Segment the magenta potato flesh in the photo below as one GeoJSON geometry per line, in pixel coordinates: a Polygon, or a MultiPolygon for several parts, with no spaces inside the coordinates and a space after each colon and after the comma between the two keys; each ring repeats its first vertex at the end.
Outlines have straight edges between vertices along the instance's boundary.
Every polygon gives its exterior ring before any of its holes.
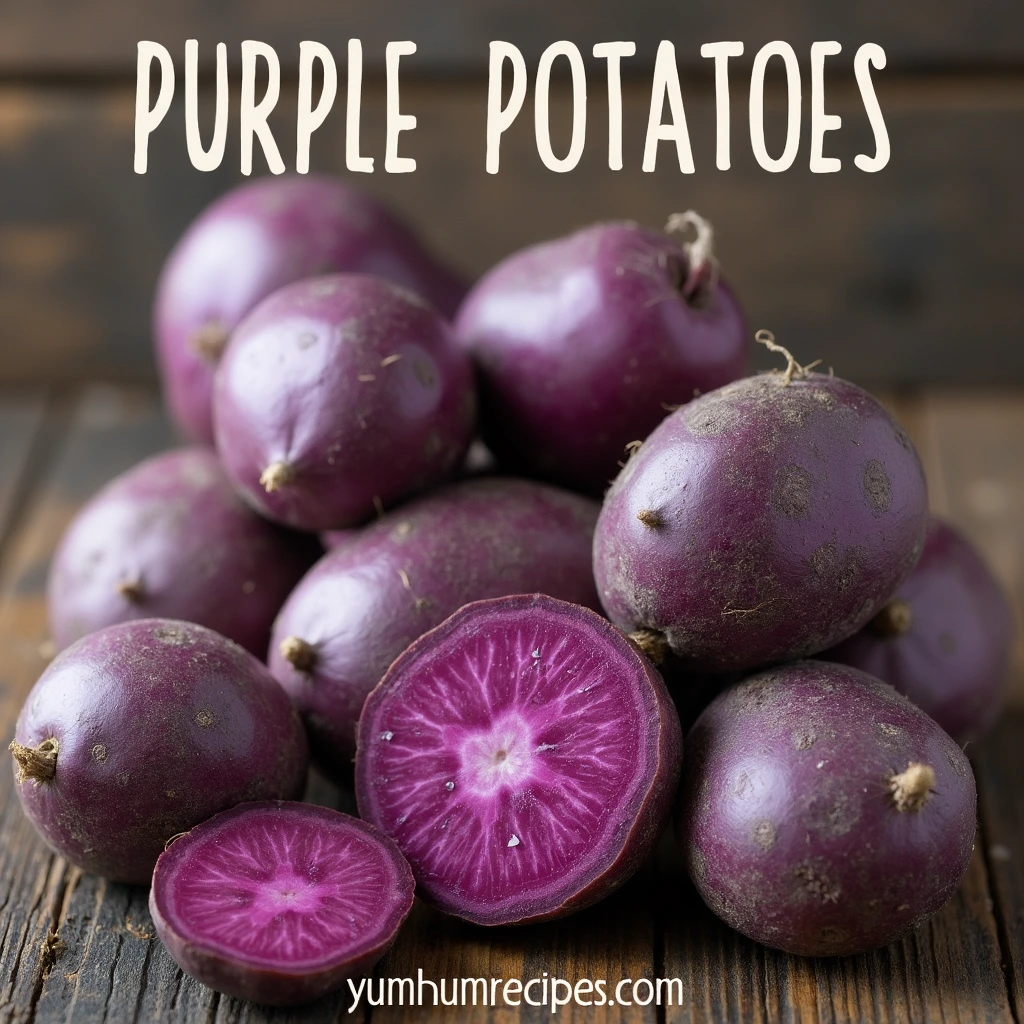
{"type": "Polygon", "coordinates": [[[476,360],[481,382],[481,434],[504,470],[533,476],[599,495],[617,473],[627,445],[648,435],[670,408],[737,378],[743,371],[750,345],[742,311],[728,285],[708,272],[690,296],[682,293],[690,270],[687,251],[675,238],[628,223],[605,223],[514,253],[485,275],[469,293],[456,318],[456,332],[476,360]]]}
{"type": "Polygon", "coordinates": [[[392,662],[410,643],[468,602],[511,594],[539,592],[599,609],[590,566],[590,553],[598,506],[587,498],[531,481],[491,478],[456,483],[405,505],[365,528],[321,560],[294,590],[275,621],[268,660],[271,671],[292,697],[304,717],[316,762],[339,778],[351,772],[357,722],[365,698],[392,662]]]}
{"type": "Polygon", "coordinates": [[[246,800],[296,798],[302,794],[306,778],[307,746],[301,722],[289,699],[260,662],[238,645],[202,626],[176,620],[150,619],[119,624],[86,636],[60,653],[34,685],[20,714],[13,748],[17,791],[25,812],[41,836],[57,853],[84,870],[121,882],[146,884],[166,840],[220,811],[246,800]]]}
{"type": "Polygon", "coordinates": [[[961,743],[985,733],[997,716],[1007,683],[1014,633],[1013,613],[1003,590],[974,546],[950,525],[936,518],[931,519],[920,561],[888,604],[859,632],[822,656],[850,665],[883,679],[913,701],[961,743]]]}
{"type": "Polygon", "coordinates": [[[976,792],[970,764],[957,744],[931,719],[890,687],[857,669],[805,660],[755,675],[714,699],[687,736],[678,835],[694,883],[711,909],[732,927],[759,942],[797,954],[815,956],[854,954],[896,940],[941,907],[953,895],[971,860],[975,832],[976,792]]]}
{"type": "Polygon", "coordinates": [[[60,541],[51,566],[48,583],[48,607],[51,636],[59,649],[91,632],[122,621],[145,618],[167,618],[191,620],[215,630],[262,658],[266,651],[272,622],[285,598],[318,555],[317,545],[311,539],[283,530],[259,516],[239,500],[210,448],[192,447],[152,456],[107,485],[77,514],[60,541]]]}
{"type": "Polygon", "coordinates": [[[328,808],[292,802],[254,802],[221,812],[173,841],[156,862],[149,905],[157,933],[180,968],[216,990],[241,998],[272,1005],[291,1005],[308,1002],[337,989],[346,979],[369,970],[390,946],[413,903],[414,883],[411,870],[395,844],[367,823],[328,808]]]}
{"type": "Polygon", "coordinates": [[[564,915],[603,898],[632,874],[654,845],[668,817],[678,780],[681,745],[678,717],[656,669],[623,634],[593,611],[542,595],[524,595],[469,604],[403,652],[367,700],[360,720],[355,787],[360,815],[393,837],[411,864],[420,895],[444,911],[483,925],[521,923],[564,915]]]}
{"type": "Polygon", "coordinates": [[[666,418],[628,462],[607,496],[595,533],[594,571],[602,602],[611,619],[628,631],[644,629],[660,634],[691,671],[728,672],[814,654],[852,635],[877,612],[911,570],[921,552],[927,521],[927,493],[922,467],[910,440],[879,403],[862,389],[837,377],[812,372],[801,380],[771,373],[742,380],[699,398],[666,418]]]}
{"type": "Polygon", "coordinates": [[[266,177],[231,190],[207,208],[190,226],[168,258],[159,279],[154,312],[154,334],[166,402],[177,425],[190,438],[212,444],[211,393],[215,366],[231,331],[256,304],[278,288],[301,279],[332,272],[355,272],[379,275],[421,295],[451,317],[465,290],[464,283],[427,252],[409,228],[370,196],[341,181],[313,175],[301,176],[266,177]]]}
{"type": "Polygon", "coordinates": [[[217,371],[214,400],[216,446],[229,477],[249,503],[264,515],[293,527],[316,531],[357,525],[381,509],[454,475],[469,445],[476,415],[472,367],[438,312],[417,297],[381,279],[363,275],[341,274],[305,280],[282,288],[258,305],[236,329],[217,371]]]}

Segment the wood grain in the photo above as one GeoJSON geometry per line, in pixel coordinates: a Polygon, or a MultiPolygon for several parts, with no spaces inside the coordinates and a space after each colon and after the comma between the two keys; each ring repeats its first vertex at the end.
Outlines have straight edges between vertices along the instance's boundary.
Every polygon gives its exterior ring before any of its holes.
{"type": "Polygon", "coordinates": [[[927,5],[894,5],[881,0],[862,0],[860,4],[824,5],[808,0],[790,0],[770,5],[743,0],[727,4],[672,5],[662,0],[638,0],[626,6],[610,0],[594,0],[585,6],[506,0],[481,4],[465,0],[442,0],[428,5],[409,0],[379,0],[371,5],[329,0],[298,0],[285,6],[270,0],[223,0],[215,5],[192,0],[171,4],[138,4],[123,0],[7,0],[0,24],[0,65],[10,71],[111,72],[133,71],[136,40],[152,39],[173,47],[194,36],[209,50],[220,40],[235,50],[242,39],[257,38],[276,46],[283,62],[295,66],[299,40],[317,39],[337,49],[340,61],[348,37],[362,38],[370,66],[380,66],[388,40],[411,39],[419,44],[416,67],[427,72],[460,72],[485,70],[490,39],[506,39],[519,45],[532,62],[550,42],[569,38],[587,51],[597,41],[624,39],[637,41],[639,62],[649,62],[659,39],[676,39],[687,64],[700,63],[699,44],[722,39],[742,39],[751,50],[773,39],[785,39],[803,51],[815,40],[837,39],[852,47],[869,40],[883,44],[893,66],[910,66],[1012,61],[1021,57],[1024,19],[1018,6],[998,0],[980,0],[974,5],[948,0],[927,5]]]}
{"type": "MultiPolygon", "coordinates": [[[[820,357],[842,374],[864,382],[1024,382],[1024,348],[1008,343],[1018,332],[1022,307],[1017,268],[1024,264],[1024,204],[1015,201],[1024,114],[1024,86],[885,86],[880,94],[894,148],[891,165],[875,176],[852,168],[853,154],[875,150],[858,95],[845,86],[830,95],[830,108],[844,117],[843,128],[829,139],[828,152],[845,160],[841,174],[810,174],[806,138],[796,167],[773,175],[756,166],[745,135],[746,96],[734,94],[733,169],[714,170],[714,97],[702,88],[685,97],[697,174],[682,176],[670,146],[663,146],[655,173],[640,170],[649,96],[644,85],[630,84],[624,94],[626,168],[618,172],[607,169],[607,111],[603,90],[590,95],[590,140],[581,163],[570,175],[549,172],[537,157],[531,114],[526,110],[504,139],[500,174],[484,173],[485,96],[475,83],[418,84],[402,101],[419,119],[418,129],[403,138],[401,152],[418,160],[415,174],[354,176],[406,214],[444,258],[475,276],[514,249],[598,220],[628,218],[660,228],[671,211],[694,206],[715,223],[721,264],[747,307],[752,328],[769,327],[805,361],[820,357]]],[[[203,175],[188,164],[180,104],[152,137],[149,173],[133,174],[133,92],[117,86],[90,91],[0,87],[0,237],[0,317],[6,336],[26,343],[6,345],[0,361],[0,382],[95,377],[128,380],[152,376],[149,306],[161,262],[183,228],[203,206],[233,182],[238,160],[234,119],[224,169],[203,175]]],[[[330,172],[345,168],[343,103],[313,140],[312,166],[330,172]]],[[[380,88],[365,90],[363,152],[383,161],[384,97],[380,88]]],[[[275,125],[287,163],[293,161],[294,92],[285,91],[275,125]]],[[[553,129],[563,147],[569,99],[561,86],[552,93],[553,129]]],[[[781,145],[782,114],[773,91],[767,116],[771,146],[781,145]]]]}
{"type": "Polygon", "coordinates": [[[1003,948],[1006,982],[1014,1004],[1017,1021],[1024,1020],[1024,767],[1021,756],[1021,747],[1024,736],[1024,716],[1019,709],[1015,709],[997,725],[993,733],[978,744],[972,755],[979,787],[980,816],[982,821],[980,841],[983,845],[1003,948]]]}

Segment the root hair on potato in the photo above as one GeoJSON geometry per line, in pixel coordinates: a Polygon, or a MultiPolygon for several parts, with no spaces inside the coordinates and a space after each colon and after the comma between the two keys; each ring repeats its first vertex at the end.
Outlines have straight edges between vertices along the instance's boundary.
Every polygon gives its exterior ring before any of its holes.
{"type": "Polygon", "coordinates": [[[637,513],[637,519],[645,526],[654,529],[660,528],[665,525],[665,521],[661,513],[656,510],[648,509],[643,509],[637,513]]]}
{"type": "Polygon", "coordinates": [[[776,343],[775,336],[771,330],[761,329],[755,333],[755,341],[765,346],[769,351],[783,355],[787,360],[787,368],[783,371],[773,370],[772,373],[783,373],[783,386],[788,386],[795,379],[799,380],[805,379],[814,368],[821,364],[822,360],[816,360],[806,365],[800,365],[787,348],[776,343]]]}
{"type": "Polygon", "coordinates": [[[141,602],[145,596],[145,589],[140,578],[122,580],[118,583],[116,588],[119,594],[132,604],[137,604],[141,602]]]}
{"type": "Polygon", "coordinates": [[[279,460],[273,462],[264,469],[259,479],[260,483],[267,493],[273,493],[290,483],[294,478],[294,469],[287,463],[279,460]]]}
{"type": "Polygon", "coordinates": [[[657,666],[663,665],[670,654],[670,646],[664,633],[655,629],[643,628],[629,633],[629,638],[648,658],[651,662],[657,666]]]}
{"type": "Polygon", "coordinates": [[[909,603],[900,598],[895,598],[882,608],[869,623],[868,627],[875,635],[885,638],[893,638],[905,635],[910,629],[913,623],[913,612],[909,603]]]}
{"type": "Polygon", "coordinates": [[[692,209],[681,213],[670,214],[664,229],[666,233],[685,232],[692,228],[695,234],[695,240],[684,244],[688,265],[688,273],[680,289],[685,299],[699,305],[700,296],[712,294],[717,286],[720,270],[719,263],[713,251],[714,231],[710,222],[692,209]],[[705,271],[707,271],[707,280],[705,285],[705,271]]]}
{"type": "Polygon", "coordinates": [[[917,762],[910,762],[904,772],[893,775],[889,780],[889,786],[896,809],[902,813],[915,813],[920,811],[930,799],[936,783],[936,774],[931,766],[917,762]]]}
{"type": "Polygon", "coordinates": [[[291,635],[282,639],[279,645],[279,652],[297,671],[309,673],[314,667],[317,660],[317,653],[315,648],[306,641],[297,636],[291,635]]]}
{"type": "Polygon", "coordinates": [[[31,780],[38,784],[51,782],[55,776],[60,742],[54,737],[50,737],[35,747],[29,747],[12,740],[9,746],[17,766],[16,773],[16,782],[21,783],[31,780]]]}
{"type": "Polygon", "coordinates": [[[225,325],[218,320],[211,320],[203,324],[194,332],[189,340],[189,346],[205,361],[214,366],[218,363],[229,339],[230,334],[225,325]]]}

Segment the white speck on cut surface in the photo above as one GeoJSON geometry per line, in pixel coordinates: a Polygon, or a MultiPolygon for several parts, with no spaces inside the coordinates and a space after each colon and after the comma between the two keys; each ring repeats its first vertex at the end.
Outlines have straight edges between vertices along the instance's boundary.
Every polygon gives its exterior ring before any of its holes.
{"type": "Polygon", "coordinates": [[[381,733],[381,739],[388,741],[392,740],[394,735],[392,731],[388,730],[381,733]]]}
{"type": "Polygon", "coordinates": [[[542,743],[536,747],[536,752],[543,752],[549,750],[555,749],[556,745],[554,744],[542,743]]]}
{"type": "Polygon", "coordinates": [[[1012,853],[1010,849],[1003,844],[993,844],[990,848],[990,855],[993,860],[1004,862],[1012,859],[1012,853]]]}
{"type": "Polygon", "coordinates": [[[819,769],[823,768],[825,763],[824,761],[821,761],[816,764],[816,768],[819,769]]]}
{"type": "Polygon", "coordinates": [[[539,647],[533,651],[531,656],[535,659],[539,659],[541,656],[541,652],[539,647]]]}
{"type": "Polygon", "coordinates": [[[455,782],[450,780],[445,782],[445,788],[448,792],[455,790],[455,782]]]}
{"type": "Polygon", "coordinates": [[[519,839],[514,833],[508,841],[507,845],[510,849],[517,846],[521,843],[519,839]]]}

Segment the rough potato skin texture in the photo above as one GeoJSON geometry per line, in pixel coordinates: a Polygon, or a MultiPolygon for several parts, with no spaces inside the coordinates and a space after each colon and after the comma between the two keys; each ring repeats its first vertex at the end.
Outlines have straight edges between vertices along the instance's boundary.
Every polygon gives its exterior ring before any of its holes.
{"type": "Polygon", "coordinates": [[[853,668],[808,660],[762,672],[727,690],[705,710],[686,738],[678,836],[694,883],[711,909],[731,926],[759,942],[797,954],[815,956],[854,954],[890,942],[920,924],[953,895],[970,861],[975,833],[976,793],[972,769],[961,749],[937,724],[889,686],[853,668]],[[929,765],[935,773],[934,788],[918,811],[897,809],[888,780],[912,763],[929,765]]]}
{"type": "Polygon", "coordinates": [[[950,525],[934,517],[930,523],[921,560],[894,596],[910,607],[910,628],[902,635],[880,635],[872,623],[843,643],[825,653],[823,657],[851,665],[888,682],[925,711],[962,744],[986,732],[997,717],[1007,685],[1015,629],[1012,609],[1003,589],[970,541],[950,525]]]}
{"type": "Polygon", "coordinates": [[[851,382],[813,372],[786,385],[783,375],[767,374],[738,381],[698,399],[667,417],[632,457],[607,495],[595,535],[594,572],[602,602],[611,619],[628,631],[644,628],[661,631],[686,668],[708,672],[747,670],[778,661],[815,654],[853,634],[873,616],[912,569],[921,552],[927,521],[927,492],[920,461],[907,436],[876,400],[851,382]]]}
{"type": "Polygon", "coordinates": [[[237,328],[217,371],[214,398],[215,443],[226,472],[241,495],[261,513],[288,526],[314,531],[357,525],[384,508],[455,475],[470,443],[475,417],[475,389],[469,357],[457,346],[447,323],[425,301],[381,279],[364,275],[338,274],[304,280],[282,288],[258,305],[237,328]],[[264,475],[273,466],[286,467],[285,478],[274,488],[264,475]]]}
{"type": "Polygon", "coordinates": [[[51,565],[47,596],[51,637],[59,649],[95,630],[134,618],[173,618],[198,622],[233,640],[261,659],[265,654],[272,622],[286,597],[320,552],[312,539],[282,529],[253,512],[237,497],[211,449],[197,446],[154,455],[106,485],[80,510],[61,539],[51,565]]]}
{"type": "Polygon", "coordinates": [[[166,404],[176,424],[187,437],[212,445],[211,395],[217,358],[214,353],[203,354],[197,341],[209,326],[227,335],[257,303],[281,286],[305,278],[334,271],[370,273],[386,278],[423,296],[447,316],[452,317],[465,290],[465,283],[428,253],[409,227],[365,193],[341,181],[315,175],[265,177],[232,189],[205,209],[189,227],[167,259],[159,278],[154,311],[154,336],[166,404]]]}
{"type": "Polygon", "coordinates": [[[485,478],[456,483],[399,508],[362,530],[341,547],[330,552],[314,566],[285,603],[275,623],[268,658],[270,670],[295,701],[304,717],[316,762],[336,776],[351,772],[356,727],[365,697],[375,687],[392,661],[413,641],[470,601],[536,591],[599,610],[590,567],[590,549],[599,506],[589,499],[542,484],[517,479],[485,478]],[[314,646],[317,659],[311,671],[299,671],[281,655],[281,641],[293,635],[314,646]]]}
{"type": "Polygon", "coordinates": [[[455,322],[456,333],[473,355],[480,375],[482,436],[504,471],[536,477],[599,496],[616,475],[629,443],[644,438],[664,418],[666,409],[733,380],[743,373],[750,346],[744,315],[729,286],[719,278],[710,288],[706,280],[691,302],[679,291],[688,269],[687,252],[677,239],[627,222],[597,224],[567,236],[524,249],[501,262],[477,283],[464,301],[455,322]]]}
{"type": "Polygon", "coordinates": [[[24,810],[42,837],[56,852],[84,870],[122,883],[148,884],[152,869],[167,840],[222,810],[247,800],[299,798],[305,786],[308,750],[300,719],[288,698],[259,661],[236,644],[203,627],[180,621],[150,618],[116,625],[83,638],[58,655],[33,687],[19,716],[15,740],[29,748],[55,737],[59,744],[55,776],[48,782],[27,778],[15,784],[24,810]]]}

